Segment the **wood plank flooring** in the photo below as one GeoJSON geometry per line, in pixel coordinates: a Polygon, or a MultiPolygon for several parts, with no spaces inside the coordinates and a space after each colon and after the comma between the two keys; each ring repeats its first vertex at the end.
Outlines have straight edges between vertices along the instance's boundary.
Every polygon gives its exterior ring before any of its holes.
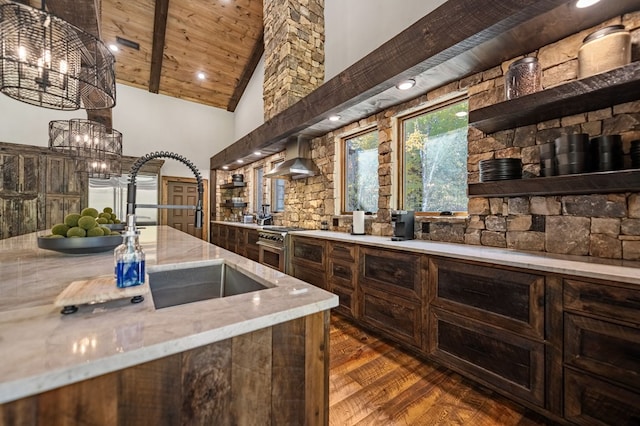
{"type": "Polygon", "coordinates": [[[512,402],[490,390],[480,386],[445,368],[410,355],[393,344],[357,327],[352,323],[337,314],[332,314],[330,333],[330,426],[368,425],[376,426],[409,425],[538,426],[555,424],[512,402]]]}

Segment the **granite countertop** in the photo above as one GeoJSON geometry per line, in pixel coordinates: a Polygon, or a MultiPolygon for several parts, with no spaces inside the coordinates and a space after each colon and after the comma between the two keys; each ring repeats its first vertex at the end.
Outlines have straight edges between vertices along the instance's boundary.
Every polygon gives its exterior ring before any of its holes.
{"type": "Polygon", "coordinates": [[[166,226],[143,228],[140,240],[146,255],[147,271],[203,265],[225,262],[265,285],[267,289],[225,298],[208,300],[156,310],[146,284],[145,301],[132,305],[128,298],[101,304],[81,306],[77,314],[61,315],[60,308],[54,307],[53,301],[71,282],[113,273],[113,251],[83,256],[67,255],[37,248],[37,233],[0,240],[0,352],[4,355],[0,367],[0,404],[114,371],[329,309],[338,305],[338,297],[299,280],[166,226]]]}
{"type": "MultiPolygon", "coordinates": [[[[353,235],[342,232],[315,230],[307,231],[291,231],[292,235],[303,236],[384,248],[466,260],[476,261],[499,265],[530,269],[544,272],[615,281],[640,285],[640,262],[582,256],[553,254],[538,252],[528,252],[483,246],[418,240],[392,241],[389,236],[353,235]]],[[[212,221],[211,223],[258,229],[263,228],[255,224],[244,224],[236,222],[212,221]]]]}

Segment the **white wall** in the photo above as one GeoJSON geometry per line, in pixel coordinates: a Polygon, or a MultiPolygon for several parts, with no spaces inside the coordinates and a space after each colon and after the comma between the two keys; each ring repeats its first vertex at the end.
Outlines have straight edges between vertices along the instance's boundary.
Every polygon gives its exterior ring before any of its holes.
{"type": "MultiPolygon", "coordinates": [[[[178,153],[191,161],[200,171],[204,178],[209,179],[209,158],[234,141],[234,114],[221,109],[181,100],[118,84],[116,90],[116,105],[113,110],[113,127],[123,133],[123,155],[139,156],[155,151],[166,151],[178,153]]],[[[0,95],[0,141],[4,142],[48,147],[48,123],[52,120],[79,118],[86,119],[86,110],[63,112],[37,107],[0,95]]],[[[162,170],[162,175],[193,177],[191,171],[178,161],[167,159],[162,170]]]]}
{"type": "MultiPolygon", "coordinates": [[[[408,27],[446,1],[447,0],[325,0],[325,81],[329,80],[408,27]]],[[[263,104],[262,89],[264,79],[264,56],[236,109],[235,141],[264,123],[262,109],[263,104]]]]}

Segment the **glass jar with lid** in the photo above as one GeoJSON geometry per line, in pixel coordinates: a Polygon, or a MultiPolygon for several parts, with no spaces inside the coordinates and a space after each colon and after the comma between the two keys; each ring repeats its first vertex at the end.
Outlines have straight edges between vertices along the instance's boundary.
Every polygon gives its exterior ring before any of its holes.
{"type": "Polygon", "coordinates": [[[583,78],[600,73],[608,71],[631,63],[631,37],[629,32],[625,29],[624,25],[610,25],[594,32],[588,35],[584,40],[578,52],[578,77],[583,78]]]}
{"type": "Polygon", "coordinates": [[[541,78],[541,68],[537,58],[533,57],[525,57],[514,62],[510,65],[505,76],[505,95],[507,100],[530,94],[538,91],[542,89],[541,78]]]}

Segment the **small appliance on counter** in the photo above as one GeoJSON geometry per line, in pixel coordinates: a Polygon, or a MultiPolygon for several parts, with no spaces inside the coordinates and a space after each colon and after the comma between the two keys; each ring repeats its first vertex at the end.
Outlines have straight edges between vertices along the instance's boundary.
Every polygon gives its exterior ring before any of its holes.
{"type": "Polygon", "coordinates": [[[268,204],[263,204],[262,207],[262,212],[258,214],[257,219],[257,223],[260,227],[261,226],[273,225],[273,218],[270,212],[270,205],[268,204]]]}
{"type": "Polygon", "coordinates": [[[414,224],[415,218],[414,211],[404,211],[395,211],[391,213],[391,221],[393,229],[393,235],[391,239],[393,241],[397,241],[410,240],[414,239],[414,224]]]}

